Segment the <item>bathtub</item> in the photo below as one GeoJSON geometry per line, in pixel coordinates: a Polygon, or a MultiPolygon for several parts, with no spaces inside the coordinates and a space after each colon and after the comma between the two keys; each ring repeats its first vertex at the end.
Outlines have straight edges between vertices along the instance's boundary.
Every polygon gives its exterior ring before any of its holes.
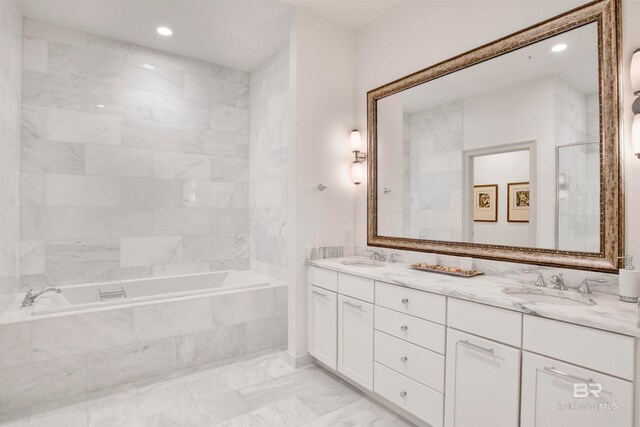
{"type": "Polygon", "coordinates": [[[4,345],[0,354],[0,414],[69,397],[81,398],[87,393],[175,373],[185,369],[286,345],[288,317],[288,285],[255,272],[230,270],[206,273],[122,281],[113,283],[70,285],[61,287],[62,294],[47,293],[36,299],[33,307],[21,308],[22,293],[0,317],[0,336],[4,345]],[[102,301],[100,290],[104,293],[124,290],[126,297],[102,301]]]}
{"type": "Polygon", "coordinates": [[[38,297],[30,314],[39,315],[112,306],[187,296],[198,295],[205,295],[235,290],[259,288],[269,286],[269,281],[265,278],[249,272],[229,270],[213,272],[107,282],[64,286],[60,287],[61,293],[48,293],[38,297]]]}

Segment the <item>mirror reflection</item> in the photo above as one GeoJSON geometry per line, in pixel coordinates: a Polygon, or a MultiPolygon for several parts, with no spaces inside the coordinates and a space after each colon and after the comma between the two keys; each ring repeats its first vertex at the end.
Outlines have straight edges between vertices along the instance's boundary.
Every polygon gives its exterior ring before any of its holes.
{"type": "Polygon", "coordinates": [[[381,99],[377,101],[377,136],[378,234],[382,236],[592,252],[598,252],[600,245],[600,164],[597,23],[592,23],[381,99]]]}

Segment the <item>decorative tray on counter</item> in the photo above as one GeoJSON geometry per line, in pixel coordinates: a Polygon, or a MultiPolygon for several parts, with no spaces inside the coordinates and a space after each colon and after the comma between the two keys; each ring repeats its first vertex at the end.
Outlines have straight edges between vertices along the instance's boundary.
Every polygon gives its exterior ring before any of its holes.
{"type": "Polygon", "coordinates": [[[484,273],[480,271],[472,270],[467,271],[463,270],[458,267],[452,267],[440,265],[431,265],[424,263],[417,263],[409,265],[411,268],[417,270],[437,273],[450,275],[460,277],[472,277],[484,274],[484,273]]]}

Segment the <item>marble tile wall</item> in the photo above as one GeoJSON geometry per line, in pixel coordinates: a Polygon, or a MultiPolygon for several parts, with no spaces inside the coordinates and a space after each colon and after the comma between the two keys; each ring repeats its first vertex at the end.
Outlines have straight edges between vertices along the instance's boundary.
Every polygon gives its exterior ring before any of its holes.
{"type": "Polygon", "coordinates": [[[288,74],[289,62],[287,45],[250,74],[250,118],[249,155],[250,160],[249,183],[250,231],[249,255],[251,270],[281,280],[286,280],[287,263],[288,203],[288,187],[287,182],[289,155],[288,74]]]}
{"type": "Polygon", "coordinates": [[[22,108],[21,197],[22,282],[25,287],[78,283],[105,277],[122,278],[187,273],[230,268],[245,269],[249,268],[249,136],[249,74],[213,64],[27,19],[25,23],[22,108]]]}
{"type": "Polygon", "coordinates": [[[20,152],[20,124],[19,117],[21,98],[22,17],[18,10],[16,0],[2,0],[0,4],[0,312],[8,305],[19,289],[20,264],[19,259],[20,252],[19,223],[20,152]]]}
{"type": "Polygon", "coordinates": [[[225,359],[287,344],[287,288],[281,286],[221,295],[115,309],[0,325],[0,376],[2,383],[0,390],[0,414],[43,403],[93,392],[121,384],[225,359]]]}
{"type": "Polygon", "coordinates": [[[407,126],[409,137],[405,142],[403,156],[407,161],[404,176],[405,236],[414,238],[453,241],[459,241],[462,237],[462,152],[463,146],[462,117],[462,101],[461,100],[422,111],[409,113],[408,122],[404,117],[405,136],[407,126]]]}

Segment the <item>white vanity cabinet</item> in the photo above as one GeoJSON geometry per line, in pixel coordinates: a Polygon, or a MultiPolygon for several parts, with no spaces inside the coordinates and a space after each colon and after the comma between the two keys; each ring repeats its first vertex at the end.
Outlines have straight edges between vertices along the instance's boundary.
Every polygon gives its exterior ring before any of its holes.
{"type": "Polygon", "coordinates": [[[310,267],[308,279],[308,318],[309,354],[352,384],[372,391],[372,395],[418,425],[456,427],[640,427],[640,415],[634,423],[634,386],[637,391],[640,342],[634,337],[527,314],[521,312],[374,280],[354,273],[347,274],[322,268],[310,267]]]}
{"type": "Polygon", "coordinates": [[[525,351],[523,355],[521,427],[631,427],[633,423],[633,387],[632,383],[614,377],[525,351]]]}
{"type": "Polygon", "coordinates": [[[354,298],[343,295],[338,295],[338,362],[337,371],[369,390],[373,390],[373,386],[374,312],[373,304],[354,298]]]}
{"type": "Polygon", "coordinates": [[[515,312],[472,302],[448,298],[447,337],[447,349],[445,405],[445,427],[500,427],[519,426],[519,405],[522,328],[522,313],[515,312]]]}
{"type": "Polygon", "coordinates": [[[309,286],[308,291],[308,348],[309,354],[332,369],[337,369],[337,293],[314,286],[309,286]]]}
{"type": "Polygon", "coordinates": [[[547,319],[525,316],[523,324],[523,360],[522,383],[521,427],[633,427],[633,392],[634,366],[637,355],[634,348],[635,341],[632,337],[547,319]]]}

